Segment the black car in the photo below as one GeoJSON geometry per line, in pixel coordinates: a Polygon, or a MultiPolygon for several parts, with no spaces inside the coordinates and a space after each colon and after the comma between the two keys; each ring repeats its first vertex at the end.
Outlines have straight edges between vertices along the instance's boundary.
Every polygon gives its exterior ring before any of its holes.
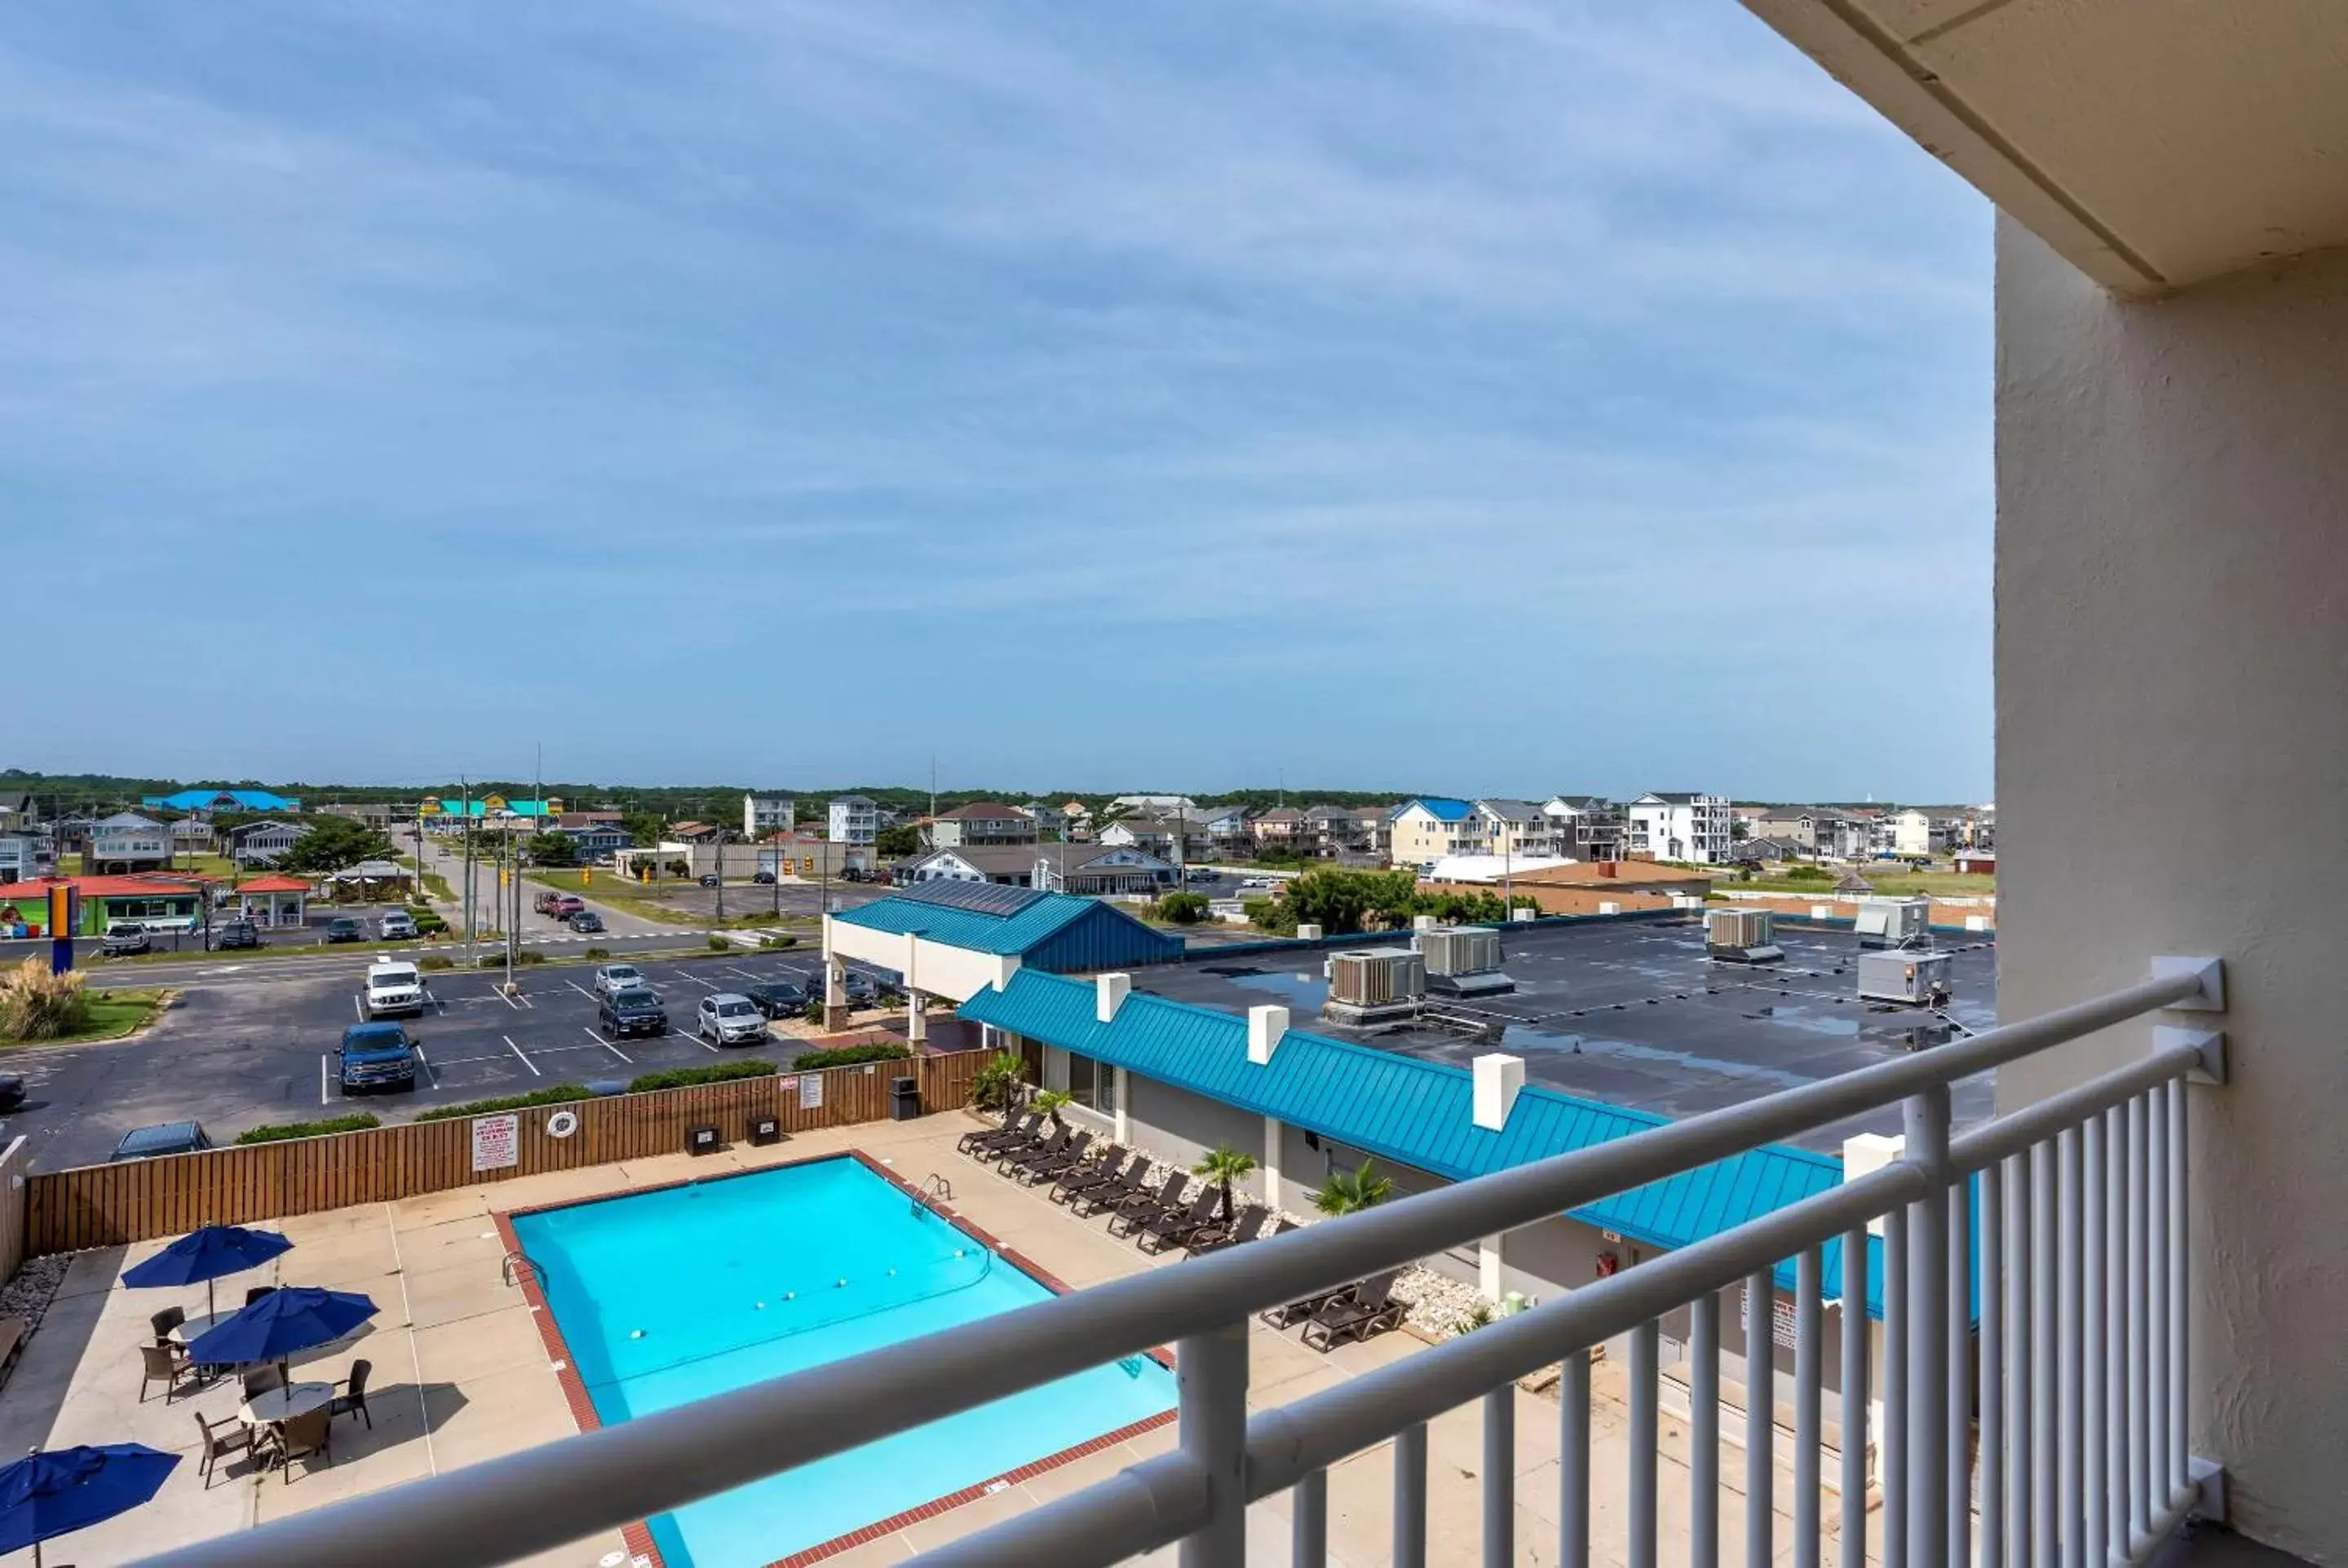
{"type": "Polygon", "coordinates": [[[227,950],[262,946],[257,928],[251,920],[230,920],[213,928],[212,944],[215,950],[227,950]]]}
{"type": "Polygon", "coordinates": [[[658,1037],[667,1034],[669,1026],[663,1003],[655,993],[647,988],[636,987],[620,989],[605,997],[598,1008],[598,1021],[602,1033],[616,1039],[636,1033],[658,1037]]]}
{"type": "Polygon", "coordinates": [[[746,987],[742,992],[763,1016],[770,1020],[781,1020],[803,1016],[810,999],[809,989],[795,981],[779,981],[746,987]]]}
{"type": "Polygon", "coordinates": [[[338,917],[330,920],[326,927],[324,940],[329,943],[352,942],[363,941],[366,937],[365,927],[358,919],[349,917],[338,917]]]}
{"type": "Polygon", "coordinates": [[[878,1006],[898,995],[894,987],[879,980],[870,974],[851,968],[845,977],[845,993],[850,1007],[868,1007],[878,1006]]]}
{"type": "Polygon", "coordinates": [[[572,931],[580,933],[602,933],[606,928],[599,915],[592,911],[583,909],[571,914],[566,923],[572,931]]]}
{"type": "Polygon", "coordinates": [[[0,1112],[15,1111],[23,1108],[26,1093],[26,1081],[23,1077],[12,1074],[0,1074],[0,1112]]]}
{"type": "Polygon", "coordinates": [[[762,870],[754,874],[751,879],[754,884],[763,886],[773,885],[777,879],[774,873],[762,870]]]}
{"type": "Polygon", "coordinates": [[[716,874],[705,874],[698,877],[698,885],[705,888],[716,888],[721,886],[721,878],[716,874]]]}

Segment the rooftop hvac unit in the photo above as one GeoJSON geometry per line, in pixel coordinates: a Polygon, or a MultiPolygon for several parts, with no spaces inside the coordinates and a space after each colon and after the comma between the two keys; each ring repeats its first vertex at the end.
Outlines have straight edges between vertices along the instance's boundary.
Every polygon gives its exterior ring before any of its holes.
{"type": "Polygon", "coordinates": [[[1706,939],[1709,957],[1723,962],[1762,963],[1782,960],[1784,953],[1774,942],[1774,912],[1765,907],[1732,907],[1708,909],[1706,917],[1706,939]]]}
{"type": "Polygon", "coordinates": [[[1330,958],[1330,1000],[1354,1008],[1376,1008],[1422,999],[1426,992],[1423,955],[1399,947],[1338,952],[1330,958]]]}
{"type": "Polygon", "coordinates": [[[1858,987],[1861,999],[1919,1006],[1943,1006],[1950,996],[1953,954],[1927,950],[1865,952],[1857,959],[1858,987]]]}
{"type": "Polygon", "coordinates": [[[1481,996],[1512,993],[1515,982],[1501,970],[1502,958],[1499,931],[1488,927],[1437,927],[1419,930],[1416,943],[1424,958],[1427,989],[1453,996],[1481,996]]]}
{"type": "Polygon", "coordinates": [[[1930,939],[1930,898],[1921,896],[1902,897],[1866,897],[1858,901],[1855,927],[1861,948],[1897,948],[1910,943],[1928,943],[1930,939]]]}

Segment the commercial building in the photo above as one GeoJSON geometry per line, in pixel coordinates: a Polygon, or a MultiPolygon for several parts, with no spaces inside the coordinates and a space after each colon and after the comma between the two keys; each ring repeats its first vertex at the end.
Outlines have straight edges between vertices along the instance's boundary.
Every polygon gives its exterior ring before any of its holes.
{"type": "Polygon", "coordinates": [[[80,935],[102,936],[115,921],[135,921],[158,933],[196,931],[201,921],[204,885],[195,878],[139,875],[92,875],[0,885],[0,925],[37,924],[46,920],[49,888],[65,883],[79,891],[80,935]]]}
{"type": "Polygon", "coordinates": [[[1626,812],[1628,825],[1627,851],[1630,855],[1702,865],[1725,862],[1733,841],[1728,802],[1725,797],[1699,793],[1651,792],[1630,803],[1626,812]]]}
{"type": "Polygon", "coordinates": [[[901,866],[898,880],[909,884],[940,881],[976,882],[1093,895],[1125,894],[1152,895],[1179,883],[1179,869],[1163,858],[1129,845],[1047,844],[1034,845],[963,846],[935,850],[901,866]]]}
{"type": "Polygon", "coordinates": [[[149,810],[163,810],[176,813],[210,815],[252,813],[291,815],[302,811],[302,800],[258,788],[197,788],[184,789],[170,794],[142,796],[141,804],[149,810]]]}

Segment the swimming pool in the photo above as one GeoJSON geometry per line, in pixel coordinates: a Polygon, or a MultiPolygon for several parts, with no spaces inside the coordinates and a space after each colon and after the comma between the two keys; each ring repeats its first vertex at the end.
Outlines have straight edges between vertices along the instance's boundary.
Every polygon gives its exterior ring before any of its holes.
{"type": "MultiPolygon", "coordinates": [[[[1044,1300],[1051,1290],[850,1155],[510,1216],[517,1244],[536,1266],[543,1296],[596,1416],[607,1425],[1044,1300]]],[[[757,1568],[1161,1414],[1176,1403],[1172,1374],[1143,1357],[1074,1376],[680,1509],[648,1522],[668,1568],[757,1568]]]]}

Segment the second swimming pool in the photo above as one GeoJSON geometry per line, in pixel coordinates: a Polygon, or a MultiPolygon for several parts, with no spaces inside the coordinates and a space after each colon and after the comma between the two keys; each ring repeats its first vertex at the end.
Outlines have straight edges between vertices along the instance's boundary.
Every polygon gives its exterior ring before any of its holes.
{"type": "MultiPolygon", "coordinates": [[[[850,1157],[515,1215],[512,1222],[599,1419],[608,1425],[1046,1299],[1049,1289],[850,1157]]],[[[757,1568],[1170,1409],[1175,1401],[1173,1377],[1155,1361],[1138,1357],[1068,1378],[691,1505],[649,1522],[669,1568],[757,1568]]]]}

